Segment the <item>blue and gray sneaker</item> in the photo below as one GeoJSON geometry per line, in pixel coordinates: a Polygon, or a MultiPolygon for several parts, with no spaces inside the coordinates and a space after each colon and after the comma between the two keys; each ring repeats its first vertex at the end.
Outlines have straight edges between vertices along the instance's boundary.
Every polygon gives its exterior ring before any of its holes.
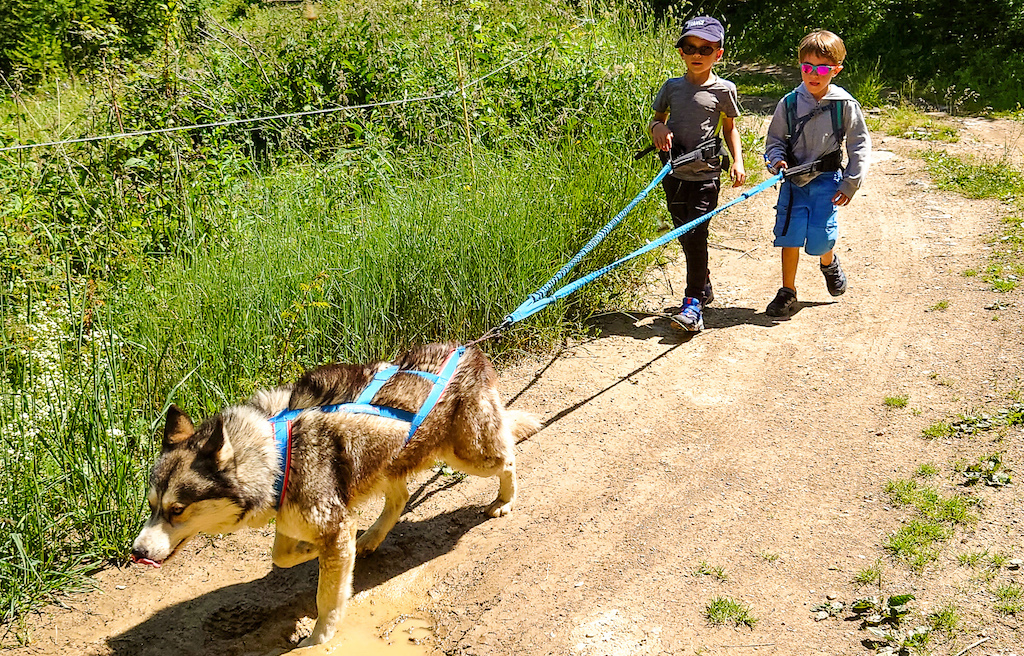
{"type": "Polygon", "coordinates": [[[682,306],[679,312],[671,317],[672,319],[681,329],[692,332],[698,332],[704,329],[702,310],[702,304],[698,299],[691,297],[686,297],[683,301],[682,306]]]}

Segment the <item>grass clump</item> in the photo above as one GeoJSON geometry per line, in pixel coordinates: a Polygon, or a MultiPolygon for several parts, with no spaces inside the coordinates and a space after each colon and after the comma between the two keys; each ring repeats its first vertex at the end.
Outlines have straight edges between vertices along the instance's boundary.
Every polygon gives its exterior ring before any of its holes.
{"type": "Polygon", "coordinates": [[[922,432],[922,436],[928,439],[938,439],[951,436],[952,432],[950,425],[945,422],[937,422],[925,428],[922,432]]]}
{"type": "Polygon", "coordinates": [[[937,559],[939,554],[937,544],[951,537],[951,530],[938,523],[915,519],[900,528],[884,542],[883,548],[894,557],[905,562],[915,572],[922,572],[926,566],[937,559]]]}
{"type": "Polygon", "coordinates": [[[886,484],[885,490],[894,506],[911,506],[921,515],[905,524],[886,540],[884,547],[892,556],[907,563],[915,571],[921,571],[938,557],[939,551],[938,545],[950,537],[955,526],[972,524],[978,520],[971,509],[978,503],[973,498],[958,494],[946,497],[930,486],[922,485],[914,480],[893,480],[886,484]]]}
{"type": "Polygon", "coordinates": [[[958,608],[951,603],[947,603],[938,609],[928,614],[927,619],[929,625],[933,631],[940,631],[950,638],[954,637],[958,634],[962,621],[958,608]]]}
{"type": "Polygon", "coordinates": [[[881,588],[882,584],[883,566],[882,561],[879,559],[872,564],[858,571],[851,581],[859,585],[874,585],[881,588]]]}
{"type": "Polygon", "coordinates": [[[725,581],[729,579],[723,566],[712,566],[705,561],[701,561],[695,570],[694,574],[698,576],[710,576],[720,581],[725,581]]]}
{"type": "Polygon", "coordinates": [[[710,624],[717,625],[732,624],[736,626],[746,626],[753,629],[758,620],[751,613],[750,609],[744,604],[727,597],[715,597],[706,605],[705,616],[710,624]]]}
{"type": "Polygon", "coordinates": [[[1021,585],[1014,583],[1005,583],[995,587],[992,592],[996,599],[996,603],[993,608],[998,614],[1015,616],[1020,613],[1024,613],[1024,589],[1021,585]]]}
{"type": "Polygon", "coordinates": [[[962,553],[957,556],[958,563],[962,566],[974,569],[978,567],[988,555],[989,553],[987,549],[980,551],[962,553]]]}
{"type": "Polygon", "coordinates": [[[884,399],[884,405],[888,408],[904,408],[907,406],[909,399],[909,395],[897,395],[895,396],[886,396],[884,399]]]}
{"type": "Polygon", "coordinates": [[[915,471],[913,476],[920,478],[930,478],[935,476],[940,472],[937,466],[931,463],[922,463],[915,471]]]}

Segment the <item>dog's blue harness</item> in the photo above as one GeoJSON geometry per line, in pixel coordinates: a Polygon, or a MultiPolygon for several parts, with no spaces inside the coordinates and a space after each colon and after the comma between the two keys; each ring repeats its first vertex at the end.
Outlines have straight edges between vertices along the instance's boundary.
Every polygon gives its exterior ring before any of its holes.
{"type": "Polygon", "coordinates": [[[409,443],[416,431],[442,396],[466,348],[458,347],[451,352],[440,373],[436,374],[412,369],[400,370],[396,364],[379,371],[354,402],[299,409],[286,409],[268,419],[273,429],[276,448],[281,457],[282,467],[275,479],[274,487],[277,500],[275,508],[279,508],[283,502],[284,492],[287,486],[291,455],[291,436],[293,422],[301,413],[314,410],[327,413],[340,412],[372,415],[406,422],[411,425],[405,443],[409,443]],[[372,400],[383,386],[397,373],[413,374],[429,380],[432,384],[431,390],[417,413],[384,406],[373,405],[372,400]]]}

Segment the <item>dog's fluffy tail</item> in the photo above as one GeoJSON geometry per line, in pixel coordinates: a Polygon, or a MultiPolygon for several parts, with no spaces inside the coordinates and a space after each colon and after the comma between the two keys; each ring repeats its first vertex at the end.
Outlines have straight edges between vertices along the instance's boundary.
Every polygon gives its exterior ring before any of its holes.
{"type": "Polygon", "coordinates": [[[517,410],[506,410],[505,420],[509,423],[510,430],[515,442],[518,443],[530,437],[539,431],[542,426],[540,419],[535,415],[531,413],[517,410]]]}
{"type": "Polygon", "coordinates": [[[259,409],[268,416],[272,416],[288,408],[293,385],[289,384],[274,389],[257,391],[247,403],[259,409]]]}

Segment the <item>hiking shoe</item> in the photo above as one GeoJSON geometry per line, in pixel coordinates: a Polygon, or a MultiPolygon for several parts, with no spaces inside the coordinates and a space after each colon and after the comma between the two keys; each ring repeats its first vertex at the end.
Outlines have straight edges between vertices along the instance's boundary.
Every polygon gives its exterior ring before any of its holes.
{"type": "Polygon", "coordinates": [[[691,297],[686,297],[683,301],[682,307],[678,313],[672,316],[672,320],[682,329],[691,332],[698,332],[704,329],[702,310],[702,304],[698,299],[691,297]]]}
{"type": "Polygon", "coordinates": [[[847,278],[840,264],[838,256],[834,255],[831,263],[827,266],[823,265],[819,265],[822,273],[825,279],[827,288],[830,294],[834,297],[842,295],[847,290],[847,278]]]}
{"type": "Polygon", "coordinates": [[[797,301],[797,295],[795,290],[787,287],[781,287],[777,293],[776,297],[768,305],[766,311],[767,315],[773,317],[785,317],[790,315],[796,309],[797,301]]]}

